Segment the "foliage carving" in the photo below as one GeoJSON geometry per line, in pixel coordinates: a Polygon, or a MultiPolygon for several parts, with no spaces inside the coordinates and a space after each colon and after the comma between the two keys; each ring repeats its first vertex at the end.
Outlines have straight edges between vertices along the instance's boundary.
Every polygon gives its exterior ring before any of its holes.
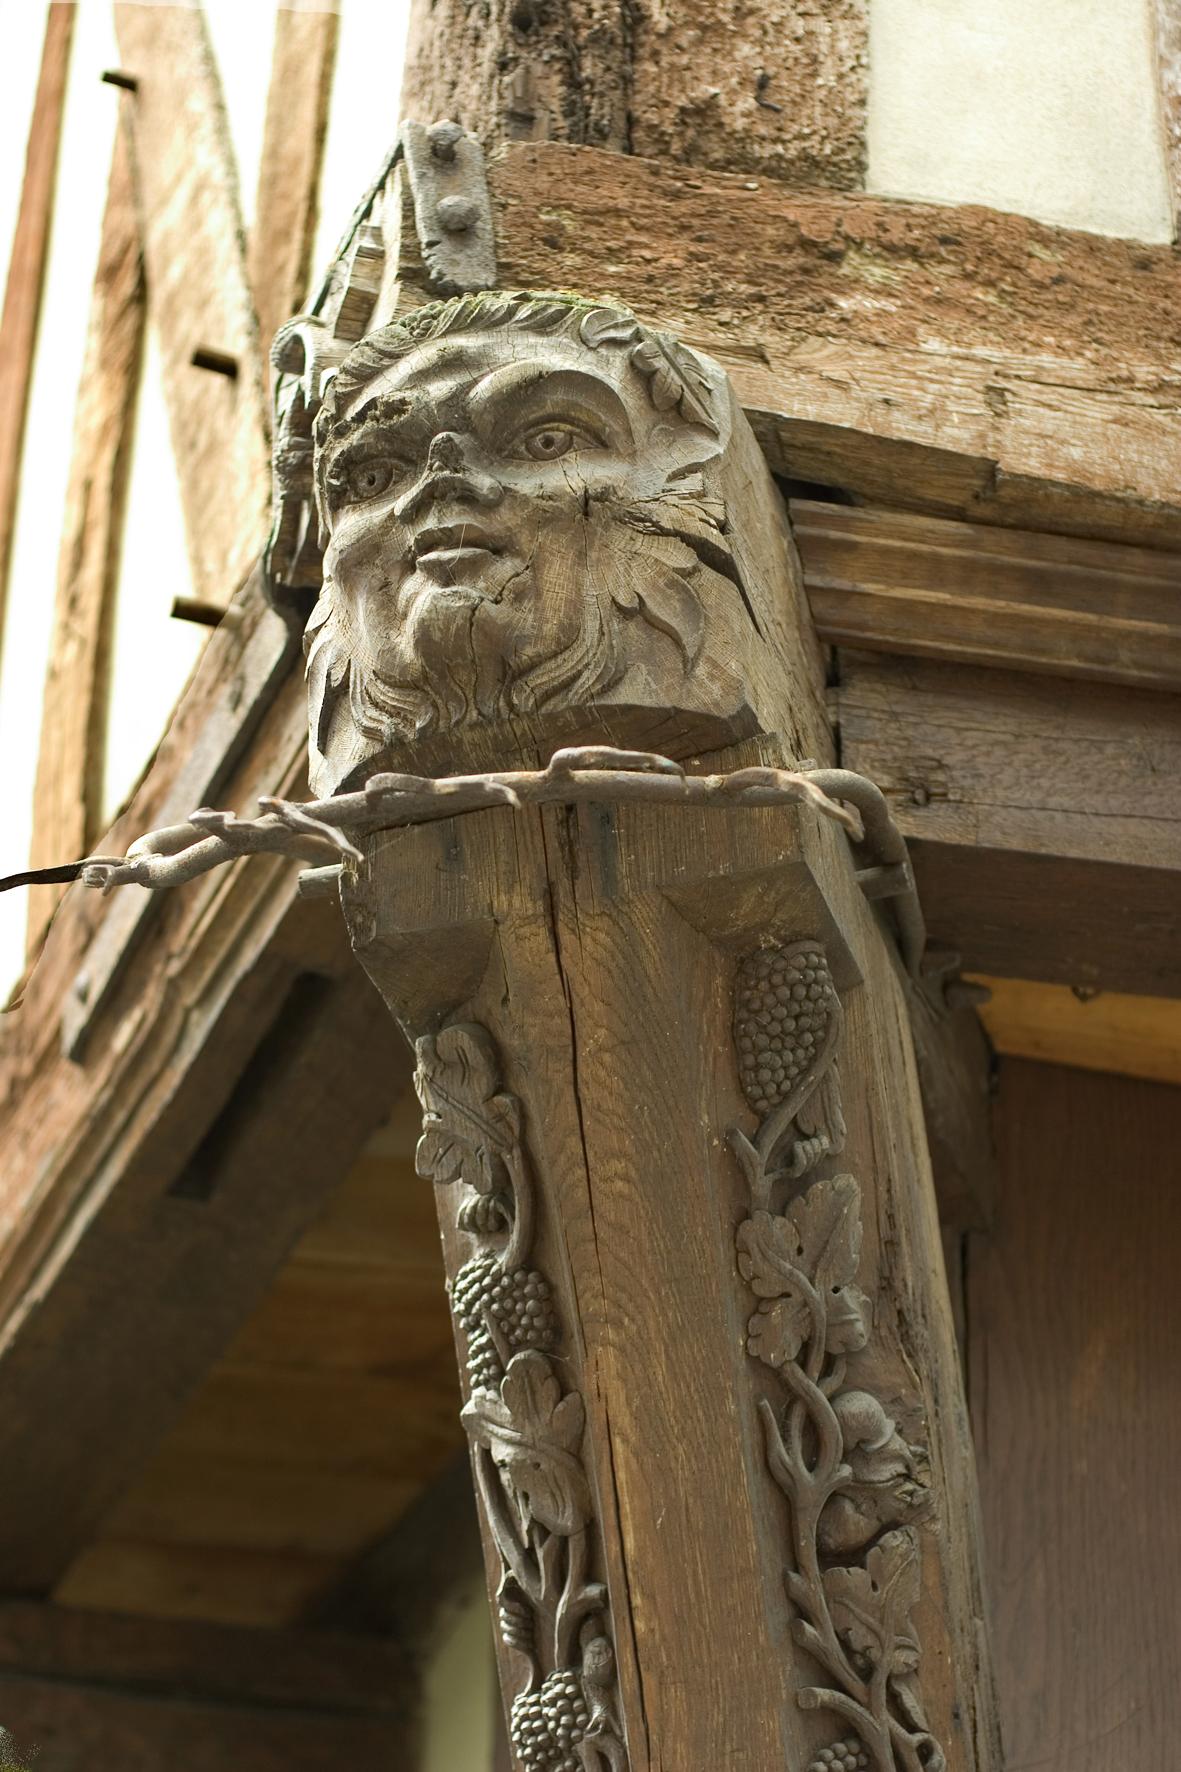
{"type": "Polygon", "coordinates": [[[591,1576],[596,1524],[593,1498],[581,1454],[586,1411],[580,1393],[565,1389],[553,1356],[560,1334],[549,1283],[527,1263],[533,1239],[534,1193],[519,1099],[501,1088],[499,1057],[486,1028],[458,1022],[417,1042],[416,1088],[423,1108],[423,1128],[416,1155],[419,1173],[445,1186],[459,1184],[465,1192],[456,1220],[477,1246],[451,1283],[452,1306],[467,1344],[468,1399],[461,1416],[470,1440],[482,1510],[502,1567],[497,1609],[502,1641],[526,1663],[527,1675],[510,1706],[510,1734],[517,1763],[533,1772],[627,1772],[606,1587],[591,1576]]]}
{"type": "Polygon", "coordinates": [[[780,1375],[783,1400],[760,1399],[768,1466],[789,1507],[792,1543],[784,1580],[793,1609],[793,1638],[821,1672],[819,1681],[802,1674],[796,1697],[802,1709],[831,1712],[847,1732],[819,1758],[889,1772],[945,1772],[946,1757],[927,1726],[918,1689],[920,1646],[910,1617],[920,1594],[921,1556],[916,1526],[930,1505],[921,1450],[908,1444],[877,1396],[849,1381],[849,1365],[870,1343],[873,1304],[857,1285],[862,1237],[860,1184],[848,1173],[821,1177],[773,1211],[771,1200],[843,1146],[844,1130],[835,1080],[835,1042],[842,1015],[821,945],[809,939],[750,956],[739,969],[735,1030],[743,1092],[762,1119],[752,1139],[735,1127],[729,1137],[750,1186],[752,1211],[736,1232],[737,1266],[757,1305],[747,1324],[747,1352],[780,1375]]]}

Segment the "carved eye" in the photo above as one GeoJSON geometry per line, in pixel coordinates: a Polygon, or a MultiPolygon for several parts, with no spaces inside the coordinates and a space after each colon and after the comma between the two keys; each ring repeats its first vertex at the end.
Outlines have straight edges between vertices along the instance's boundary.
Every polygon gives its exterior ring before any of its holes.
{"type": "Polygon", "coordinates": [[[540,461],[556,460],[574,449],[585,446],[592,446],[598,441],[583,429],[568,423],[552,422],[536,426],[524,435],[521,445],[524,453],[532,459],[540,461]]]}
{"type": "Polygon", "coordinates": [[[346,494],[348,502],[362,502],[375,498],[387,490],[395,478],[397,465],[391,458],[371,457],[349,465],[345,477],[346,494]]]}

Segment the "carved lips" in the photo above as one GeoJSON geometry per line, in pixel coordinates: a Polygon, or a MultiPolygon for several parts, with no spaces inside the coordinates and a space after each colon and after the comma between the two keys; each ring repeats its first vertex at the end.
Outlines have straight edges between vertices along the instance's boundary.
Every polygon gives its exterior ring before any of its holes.
{"type": "Polygon", "coordinates": [[[464,568],[482,569],[490,556],[495,557],[504,552],[502,540],[476,521],[460,520],[429,525],[418,532],[411,543],[411,556],[415,566],[428,576],[444,583],[456,582],[467,575],[464,568]]]}

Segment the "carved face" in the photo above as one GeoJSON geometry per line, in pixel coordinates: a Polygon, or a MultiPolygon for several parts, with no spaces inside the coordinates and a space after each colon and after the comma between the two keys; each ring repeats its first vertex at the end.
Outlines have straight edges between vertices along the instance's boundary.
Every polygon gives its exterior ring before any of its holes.
{"type": "Polygon", "coordinates": [[[317,484],[327,545],[324,594],[309,626],[314,738],[323,752],[346,687],[352,724],[371,741],[367,752],[470,722],[531,715],[555,701],[586,706],[632,677],[648,699],[691,669],[700,648],[710,579],[734,576],[720,503],[708,497],[702,470],[723,448],[708,402],[710,390],[703,366],[667,341],[655,342],[628,316],[598,309],[576,326],[541,337],[514,324],[432,338],[383,361],[380,333],[364,343],[364,376],[342,368],[330,420],[318,436],[317,484]]]}

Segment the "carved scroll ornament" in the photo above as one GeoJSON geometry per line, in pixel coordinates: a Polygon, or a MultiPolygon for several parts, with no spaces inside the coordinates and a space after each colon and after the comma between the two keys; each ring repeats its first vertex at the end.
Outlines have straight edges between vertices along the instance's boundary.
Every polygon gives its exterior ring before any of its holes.
{"type": "Polygon", "coordinates": [[[870,1342],[872,1303],[857,1287],[862,1230],[860,1185],[850,1174],[828,1176],[792,1193],[782,1210],[771,1210],[773,1195],[796,1186],[816,1165],[842,1150],[845,1134],[835,1053],[842,1011],[821,943],[802,940],[751,954],[738,969],[734,1025],[740,1080],[760,1124],[752,1140],[735,1128],[729,1137],[749,1182],[752,1211],[737,1232],[737,1266],[758,1303],[748,1325],[747,1351],[783,1379],[784,1402],[760,1401],[770,1473],[788,1502],[792,1543],[784,1580],[793,1609],[793,1638],[821,1672],[816,1682],[801,1677],[796,1696],[802,1709],[830,1711],[848,1730],[815,1760],[809,1772],[869,1768],[877,1772],[944,1772],[946,1756],[927,1728],[918,1687],[920,1648],[910,1617],[919,1597],[921,1562],[915,1525],[929,1507],[923,1451],[908,1444],[878,1399],[854,1380],[849,1367],[870,1342]]]}
{"type": "Polygon", "coordinates": [[[451,1283],[452,1305],[466,1341],[469,1397],[461,1416],[472,1444],[477,1483],[488,1528],[502,1565],[497,1607],[502,1638],[526,1663],[527,1678],[510,1705],[510,1734],[518,1763],[532,1772],[626,1772],[607,1591],[590,1573],[596,1530],[593,1498],[581,1457],[586,1412],[579,1392],[564,1389],[554,1357],[562,1336],[550,1286],[542,1274],[528,1266],[534,1223],[534,1186],[523,1138],[521,1103],[501,1087],[495,1046],[484,1027],[455,1023],[417,1042],[416,1088],[425,1114],[416,1163],[421,1176],[463,1189],[456,1222],[476,1246],[451,1283]]]}

